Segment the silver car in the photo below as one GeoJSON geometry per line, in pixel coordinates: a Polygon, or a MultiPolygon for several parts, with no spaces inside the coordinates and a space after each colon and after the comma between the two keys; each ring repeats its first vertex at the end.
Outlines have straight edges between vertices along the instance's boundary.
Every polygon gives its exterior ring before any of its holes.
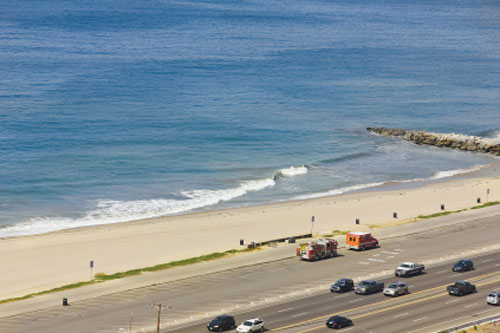
{"type": "Polygon", "coordinates": [[[394,282],[390,284],[383,290],[384,295],[391,296],[396,297],[394,296],[404,295],[409,293],[408,287],[405,283],[401,282],[394,282]]]}
{"type": "Polygon", "coordinates": [[[487,295],[486,302],[489,304],[496,305],[500,305],[500,291],[494,291],[487,295]]]}

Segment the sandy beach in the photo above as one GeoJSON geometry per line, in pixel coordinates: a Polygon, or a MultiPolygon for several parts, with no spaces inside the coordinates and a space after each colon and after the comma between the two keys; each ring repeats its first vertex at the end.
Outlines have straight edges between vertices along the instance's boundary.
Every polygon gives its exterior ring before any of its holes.
{"type": "Polygon", "coordinates": [[[90,279],[89,261],[94,260],[93,274],[103,272],[108,274],[167,262],[240,247],[239,240],[244,239],[245,243],[256,242],[308,233],[311,231],[311,217],[315,215],[314,234],[321,235],[336,230],[347,231],[372,229],[375,236],[379,227],[408,222],[420,215],[427,215],[441,212],[441,203],[450,211],[468,208],[478,205],[477,198],[481,198],[481,203],[500,200],[500,179],[496,177],[482,177],[478,176],[452,178],[402,190],[388,190],[384,188],[335,196],[260,206],[215,211],[85,228],[72,229],[40,235],[6,238],[0,240],[1,283],[0,299],[22,296],[30,293],[90,279]],[[360,225],[355,224],[356,218],[360,219],[360,225]],[[489,188],[488,200],[486,193],[489,188]],[[397,218],[392,217],[397,212],[397,218]]]}

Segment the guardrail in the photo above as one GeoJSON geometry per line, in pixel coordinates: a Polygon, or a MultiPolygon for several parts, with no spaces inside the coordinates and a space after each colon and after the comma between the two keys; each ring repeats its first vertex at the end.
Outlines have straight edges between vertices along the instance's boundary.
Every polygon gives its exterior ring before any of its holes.
{"type": "Polygon", "coordinates": [[[499,323],[499,327],[500,325],[500,315],[497,315],[493,316],[469,322],[468,323],[453,327],[446,330],[441,331],[441,332],[452,333],[469,328],[480,325],[489,323],[493,323],[494,324],[499,323]]]}
{"type": "Polygon", "coordinates": [[[294,243],[296,239],[309,238],[313,237],[311,233],[307,234],[305,234],[287,237],[270,240],[261,242],[252,242],[246,247],[251,248],[253,248],[265,245],[269,245],[275,243],[285,242],[294,243]]]}

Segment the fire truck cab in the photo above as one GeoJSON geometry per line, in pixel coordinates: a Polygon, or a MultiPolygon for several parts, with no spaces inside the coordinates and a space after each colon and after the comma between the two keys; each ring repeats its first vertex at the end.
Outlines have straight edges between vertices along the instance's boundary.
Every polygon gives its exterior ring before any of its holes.
{"type": "Polygon", "coordinates": [[[333,257],[337,255],[337,248],[338,244],[336,240],[326,238],[328,239],[319,239],[306,243],[302,243],[298,245],[297,252],[297,256],[304,260],[314,261],[317,260],[330,257],[333,257]]]}

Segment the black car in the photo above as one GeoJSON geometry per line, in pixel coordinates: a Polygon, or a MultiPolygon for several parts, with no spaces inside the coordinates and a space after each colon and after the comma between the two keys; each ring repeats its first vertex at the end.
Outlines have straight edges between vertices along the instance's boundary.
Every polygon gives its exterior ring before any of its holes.
{"type": "Polygon", "coordinates": [[[452,271],[457,272],[463,272],[472,270],[474,266],[472,261],[467,259],[462,259],[464,260],[460,260],[452,266],[452,271]]]}
{"type": "Polygon", "coordinates": [[[349,319],[345,317],[339,316],[332,316],[327,320],[326,325],[329,328],[339,329],[345,327],[352,326],[353,324],[352,320],[349,319]]]}
{"type": "Polygon", "coordinates": [[[475,285],[472,284],[466,281],[456,281],[454,284],[447,287],[447,290],[450,295],[462,296],[468,294],[474,293],[477,291],[475,285]]]}
{"type": "Polygon", "coordinates": [[[344,279],[340,279],[331,286],[330,290],[332,293],[335,292],[345,292],[350,291],[354,289],[354,283],[352,279],[342,278],[344,279]]]}
{"type": "Polygon", "coordinates": [[[226,315],[222,315],[213,319],[207,326],[208,330],[210,331],[221,332],[227,330],[233,329],[236,327],[234,318],[232,316],[226,315]]]}

